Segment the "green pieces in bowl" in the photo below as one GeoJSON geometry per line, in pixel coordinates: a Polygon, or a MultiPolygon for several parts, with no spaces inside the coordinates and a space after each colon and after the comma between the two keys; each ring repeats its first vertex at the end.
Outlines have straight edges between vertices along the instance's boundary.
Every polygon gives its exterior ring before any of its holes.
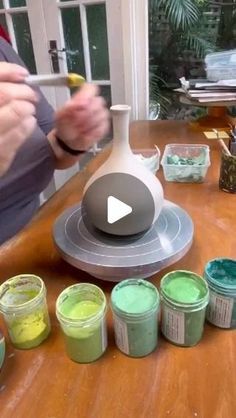
{"type": "Polygon", "coordinates": [[[204,152],[197,157],[181,157],[177,155],[172,155],[167,156],[167,164],[180,165],[204,165],[206,157],[204,152]]]}

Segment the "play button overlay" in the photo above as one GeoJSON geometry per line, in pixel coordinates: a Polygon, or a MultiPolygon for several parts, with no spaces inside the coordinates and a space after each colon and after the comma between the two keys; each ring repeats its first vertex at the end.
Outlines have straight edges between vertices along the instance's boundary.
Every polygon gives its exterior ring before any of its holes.
{"type": "Polygon", "coordinates": [[[112,224],[118,221],[131,213],[132,213],[132,207],[131,207],[113,196],[109,196],[107,200],[107,220],[109,224],[112,224]]]}
{"type": "Polygon", "coordinates": [[[134,176],[124,173],[112,173],[103,176],[94,181],[88,188],[85,193],[82,202],[82,215],[85,226],[91,231],[91,227],[106,233],[119,236],[127,236],[142,233],[149,229],[153,222],[155,211],[154,201],[151,193],[146,185],[134,176]]]}

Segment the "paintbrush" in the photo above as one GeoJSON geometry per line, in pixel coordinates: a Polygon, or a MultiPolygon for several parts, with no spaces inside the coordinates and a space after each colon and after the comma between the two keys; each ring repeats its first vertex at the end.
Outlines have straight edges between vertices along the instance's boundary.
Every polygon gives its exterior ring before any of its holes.
{"type": "Polygon", "coordinates": [[[85,81],[85,80],[82,76],[75,73],[70,73],[66,74],[57,74],[35,75],[31,75],[25,78],[26,85],[27,84],[31,86],[35,85],[42,86],[66,86],[70,88],[76,87],[80,87],[85,81]]]}
{"type": "Polygon", "coordinates": [[[228,147],[232,155],[236,156],[236,127],[233,123],[233,125],[229,124],[230,128],[231,128],[230,133],[229,145],[228,147]]]}
{"type": "Polygon", "coordinates": [[[225,153],[226,155],[231,156],[232,156],[232,155],[228,148],[224,142],[223,139],[220,138],[219,135],[218,131],[215,129],[213,129],[213,132],[216,134],[218,142],[220,145],[222,149],[225,153]]]}

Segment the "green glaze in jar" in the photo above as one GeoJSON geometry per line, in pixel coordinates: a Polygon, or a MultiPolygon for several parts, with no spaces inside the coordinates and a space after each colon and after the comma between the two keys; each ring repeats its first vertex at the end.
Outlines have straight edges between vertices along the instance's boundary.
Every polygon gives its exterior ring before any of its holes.
{"type": "Polygon", "coordinates": [[[132,357],[143,357],[154,351],[157,346],[158,332],[158,321],[159,299],[159,295],[155,286],[145,280],[131,279],[127,279],[115,286],[112,291],[111,298],[111,305],[113,313],[115,332],[115,338],[117,347],[126,354],[132,357]]]}
{"type": "Polygon", "coordinates": [[[161,326],[163,335],[174,344],[182,346],[194,346],[199,342],[202,336],[204,326],[206,306],[207,306],[209,299],[209,292],[207,283],[203,278],[192,272],[179,270],[171,272],[164,276],[161,281],[160,289],[162,309],[162,315],[161,326]]]}
{"type": "Polygon", "coordinates": [[[92,284],[81,283],[66,288],[59,296],[56,303],[56,314],[61,326],[63,332],[67,354],[73,361],[81,363],[89,363],[94,361],[101,357],[107,348],[106,306],[106,299],[104,294],[100,288],[92,284]]]}
{"type": "Polygon", "coordinates": [[[42,341],[46,339],[50,332],[50,322],[48,314],[46,299],[46,289],[43,280],[36,276],[28,274],[16,276],[4,282],[0,287],[0,310],[3,314],[8,330],[11,341],[16,348],[23,349],[28,349],[38,346],[42,341]]]}
{"type": "Polygon", "coordinates": [[[206,317],[209,322],[221,328],[236,328],[236,259],[219,258],[210,261],[206,264],[204,275],[208,283],[210,291],[210,301],[206,313],[206,317]]]}

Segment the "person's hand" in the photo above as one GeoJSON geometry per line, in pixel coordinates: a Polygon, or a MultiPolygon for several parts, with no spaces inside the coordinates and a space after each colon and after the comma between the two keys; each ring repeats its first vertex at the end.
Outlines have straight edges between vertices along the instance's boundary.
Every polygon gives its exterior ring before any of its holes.
{"type": "Polygon", "coordinates": [[[35,113],[35,104],[38,100],[35,92],[23,82],[28,73],[26,69],[18,65],[4,62],[0,62],[0,176],[6,172],[10,166],[19,148],[32,133],[35,128],[36,122],[34,115],[35,113]]]}
{"type": "Polygon", "coordinates": [[[84,84],[80,90],[67,102],[63,108],[56,113],[56,135],[71,148],[77,150],[87,150],[96,142],[100,140],[107,133],[109,126],[109,113],[105,105],[105,101],[102,97],[98,96],[98,90],[97,86],[90,84],[84,84]]]}

